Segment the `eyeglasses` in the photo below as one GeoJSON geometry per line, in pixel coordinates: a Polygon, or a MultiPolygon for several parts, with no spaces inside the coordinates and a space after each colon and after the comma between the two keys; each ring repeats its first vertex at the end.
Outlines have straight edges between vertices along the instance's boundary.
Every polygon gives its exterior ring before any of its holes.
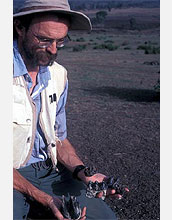
{"type": "Polygon", "coordinates": [[[56,48],[60,48],[64,47],[66,43],[67,43],[71,40],[68,34],[65,38],[59,39],[54,39],[46,38],[39,36],[38,36],[34,34],[34,35],[37,39],[39,42],[39,47],[42,48],[47,48],[51,46],[54,41],[56,42],[56,48]]]}

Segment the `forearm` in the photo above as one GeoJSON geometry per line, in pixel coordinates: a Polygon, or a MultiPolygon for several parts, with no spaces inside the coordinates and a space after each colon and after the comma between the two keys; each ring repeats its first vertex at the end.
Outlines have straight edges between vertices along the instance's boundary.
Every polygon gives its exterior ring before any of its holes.
{"type": "Polygon", "coordinates": [[[79,165],[83,165],[83,163],[79,157],[78,156],[74,148],[66,138],[63,142],[62,140],[62,145],[60,145],[57,141],[57,158],[59,162],[60,162],[72,172],[73,172],[76,166],[79,165]]]}
{"type": "Polygon", "coordinates": [[[33,198],[37,201],[47,207],[52,199],[52,197],[51,196],[45,193],[34,186],[27,180],[15,169],[13,169],[13,185],[14,189],[15,189],[22,193],[32,197],[33,198]]]}
{"type": "MultiPolygon", "coordinates": [[[[59,162],[60,162],[67,168],[72,172],[75,170],[76,166],[80,165],[84,165],[84,164],[78,156],[74,148],[66,138],[63,142],[62,140],[62,145],[60,145],[58,141],[57,146],[57,158],[59,162]]],[[[81,180],[87,184],[89,182],[90,178],[85,176],[84,172],[82,169],[78,174],[78,176],[81,180]]]]}

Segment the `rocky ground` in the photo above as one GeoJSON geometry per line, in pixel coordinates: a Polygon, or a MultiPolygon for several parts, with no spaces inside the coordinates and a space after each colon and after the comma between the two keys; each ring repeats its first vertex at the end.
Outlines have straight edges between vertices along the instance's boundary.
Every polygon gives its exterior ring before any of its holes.
{"type": "Polygon", "coordinates": [[[61,52],[59,59],[62,64],[67,67],[69,74],[69,94],[67,108],[68,137],[77,150],[80,156],[87,165],[95,165],[99,171],[107,175],[112,175],[120,178],[123,183],[127,185],[130,190],[127,196],[120,200],[112,200],[108,199],[107,202],[116,213],[120,220],[136,220],[140,219],[147,220],[159,219],[159,153],[160,149],[159,142],[159,95],[154,88],[159,78],[159,54],[144,54],[144,52],[136,49],[140,44],[150,40],[157,43],[158,39],[158,32],[137,33],[131,33],[121,34],[114,34],[114,38],[119,44],[127,40],[130,50],[126,50],[122,47],[115,51],[97,50],[89,50],[73,53],[69,51],[65,51],[61,52]]]}
{"type": "Polygon", "coordinates": [[[160,174],[160,160],[159,119],[160,107],[158,87],[159,73],[159,53],[156,51],[159,46],[159,28],[141,31],[133,30],[123,31],[125,30],[93,30],[92,34],[71,34],[72,41],[67,48],[59,52],[58,62],[65,66],[68,70],[69,86],[69,94],[66,109],[67,115],[68,137],[80,156],[87,165],[95,165],[99,171],[109,176],[119,177],[122,183],[128,186],[130,192],[121,200],[115,200],[107,199],[106,201],[116,213],[119,220],[158,220],[160,212],[159,208],[160,174]],[[145,53],[143,48],[148,47],[157,49],[154,53],[145,53]],[[101,48],[103,44],[114,44],[112,51],[105,48],[101,48]],[[76,48],[79,45],[87,45],[83,47],[76,48]],[[97,45],[97,49],[93,48],[97,45]]]}

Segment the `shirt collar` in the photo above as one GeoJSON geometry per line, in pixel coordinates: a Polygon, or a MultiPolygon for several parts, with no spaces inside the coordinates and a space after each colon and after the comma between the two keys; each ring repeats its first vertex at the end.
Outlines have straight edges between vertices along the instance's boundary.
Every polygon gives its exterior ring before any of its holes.
{"type": "Polygon", "coordinates": [[[28,73],[28,72],[25,65],[23,60],[19,52],[17,44],[17,43],[16,39],[13,43],[13,71],[14,77],[21,76],[27,73],[28,73]]]}

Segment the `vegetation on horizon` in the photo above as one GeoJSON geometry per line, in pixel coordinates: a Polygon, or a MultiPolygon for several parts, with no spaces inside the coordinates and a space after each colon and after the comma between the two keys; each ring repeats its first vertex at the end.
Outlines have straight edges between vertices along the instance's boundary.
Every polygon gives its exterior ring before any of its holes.
{"type": "Polygon", "coordinates": [[[136,48],[139,50],[144,50],[144,53],[147,54],[160,54],[160,47],[155,47],[154,44],[153,46],[151,42],[145,42],[144,45],[140,45],[136,48]]]}
{"type": "Polygon", "coordinates": [[[143,7],[147,8],[160,7],[160,1],[158,0],[152,0],[146,1],[147,0],[140,1],[136,0],[130,1],[132,0],[127,0],[123,1],[119,0],[114,1],[110,0],[93,0],[95,1],[91,0],[86,1],[80,0],[69,0],[69,2],[71,6],[72,9],[77,10],[95,10],[95,9],[111,11],[114,8],[119,8],[136,7],[143,7]]]}

